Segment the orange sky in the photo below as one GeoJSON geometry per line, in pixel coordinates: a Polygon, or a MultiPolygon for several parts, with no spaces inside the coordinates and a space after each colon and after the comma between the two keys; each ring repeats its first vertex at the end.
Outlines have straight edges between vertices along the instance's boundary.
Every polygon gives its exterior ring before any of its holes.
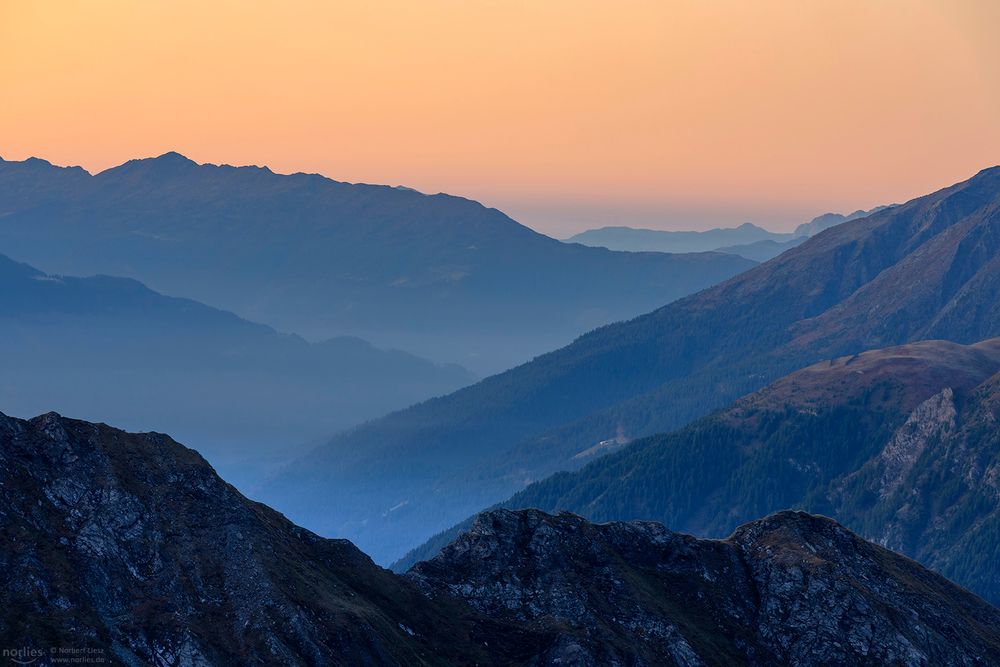
{"type": "Polygon", "coordinates": [[[554,236],[601,223],[678,228],[752,221],[784,229],[816,213],[901,201],[971,175],[1000,159],[1000,3],[967,0],[703,1],[426,1],[0,0],[0,156],[17,160],[32,155],[97,170],[140,156],[177,150],[199,161],[268,165],[277,171],[316,171],[340,180],[410,185],[426,192],[446,191],[478,199],[554,236]]]}

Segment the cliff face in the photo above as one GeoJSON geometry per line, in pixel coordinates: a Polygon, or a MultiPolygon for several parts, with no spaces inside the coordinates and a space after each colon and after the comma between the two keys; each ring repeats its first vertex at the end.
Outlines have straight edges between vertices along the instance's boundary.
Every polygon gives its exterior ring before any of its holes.
{"type": "Polygon", "coordinates": [[[906,553],[946,576],[962,583],[994,603],[1000,598],[1000,432],[996,427],[1000,411],[1000,373],[970,391],[961,394],[946,388],[917,407],[879,454],[855,473],[831,486],[826,501],[841,519],[859,527],[866,536],[891,549],[906,553]]]}
{"type": "Polygon", "coordinates": [[[434,599],[455,595],[491,617],[522,623],[559,635],[544,657],[554,663],[596,665],[765,665],[784,664],[807,665],[987,665],[1000,660],[1000,611],[909,560],[865,541],[831,520],[799,512],[782,512],[743,526],[725,541],[703,540],[671,532],[652,522],[592,524],[570,513],[553,516],[532,510],[496,510],[479,516],[472,528],[433,560],[416,565],[407,575],[434,599]]]}

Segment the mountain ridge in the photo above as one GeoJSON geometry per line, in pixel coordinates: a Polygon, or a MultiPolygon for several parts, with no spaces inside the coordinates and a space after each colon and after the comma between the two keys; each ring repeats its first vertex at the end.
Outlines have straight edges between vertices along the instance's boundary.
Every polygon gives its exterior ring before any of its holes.
{"type": "Polygon", "coordinates": [[[586,230],[566,239],[566,243],[579,243],[590,246],[630,252],[648,251],[661,252],[721,252],[740,255],[756,261],[766,261],[822,231],[835,225],[860,218],[890,207],[878,206],[867,211],[859,210],[849,214],[825,213],[797,226],[793,232],[773,232],[760,226],[747,222],[735,227],[717,228],[701,231],[680,231],[639,228],[624,226],[609,226],[586,230]]]}
{"type": "Polygon", "coordinates": [[[0,254],[0,400],[11,413],[28,414],[47,408],[135,427],[169,429],[196,443],[242,487],[261,479],[273,465],[272,459],[286,460],[314,439],[427,397],[453,390],[473,380],[473,376],[460,367],[439,365],[402,352],[378,349],[360,338],[340,338],[314,343],[191,300],[165,296],[132,279],[106,276],[77,277],[50,275],[0,254]]]}
{"type": "Polygon", "coordinates": [[[478,516],[470,528],[432,560],[415,565],[406,576],[433,595],[451,593],[492,617],[561,630],[559,664],[769,665],[780,664],[961,664],[992,659],[999,647],[991,630],[1000,619],[988,606],[980,617],[972,597],[945,610],[939,604],[952,595],[963,601],[968,593],[910,560],[866,542],[830,519],[786,510],[738,527],[724,540],[703,540],[667,530],[659,523],[634,521],[593,524],[567,512],[554,516],[535,510],[496,510],[478,516]],[[978,644],[959,658],[951,652],[969,639],[978,644]],[[871,610],[897,610],[880,617],[871,610]]]}
{"type": "Polygon", "coordinates": [[[863,540],[829,519],[785,511],[741,526],[725,541],[699,540],[648,522],[591,524],[573,515],[552,516],[536,511],[483,513],[473,528],[435,560],[420,565],[404,578],[381,569],[347,540],[320,538],[226,484],[198,453],[159,433],[130,433],[49,413],[25,421],[0,415],[0,581],[0,641],[29,658],[58,654],[67,646],[78,654],[120,664],[459,665],[556,665],[653,664],[714,667],[784,663],[818,667],[836,659],[911,665],[967,665],[1000,659],[1000,610],[915,563],[863,540]]]}
{"type": "Polygon", "coordinates": [[[565,244],[523,226],[501,212],[465,198],[442,194],[426,195],[407,188],[339,182],[316,174],[276,174],[267,168],[198,164],[179,154],[131,161],[95,174],[28,162],[0,162],[0,248],[52,273],[85,274],[103,273],[135,278],[160,291],[196,299],[313,340],[353,334],[383,347],[401,348],[430,359],[459,362],[479,373],[499,371],[558,345],[595,326],[637,314],[752,267],[752,261],[721,254],[673,255],[620,253],[565,244]]]}

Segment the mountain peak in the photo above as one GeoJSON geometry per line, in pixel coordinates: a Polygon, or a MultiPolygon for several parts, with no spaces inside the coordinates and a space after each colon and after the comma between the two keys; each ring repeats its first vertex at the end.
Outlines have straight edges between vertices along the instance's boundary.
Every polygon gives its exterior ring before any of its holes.
{"type": "Polygon", "coordinates": [[[183,164],[196,165],[197,163],[178,152],[174,151],[169,151],[154,158],[149,158],[157,163],[166,164],[183,164]]]}
{"type": "Polygon", "coordinates": [[[178,175],[185,173],[194,168],[200,166],[196,162],[175,151],[170,151],[155,157],[132,159],[118,166],[108,169],[99,175],[143,174],[157,177],[178,175]]]}
{"type": "Polygon", "coordinates": [[[199,164],[176,151],[169,151],[158,156],[149,158],[130,161],[130,162],[143,163],[155,168],[157,173],[171,172],[175,173],[200,166],[199,164]]]}
{"type": "Polygon", "coordinates": [[[53,166],[51,162],[42,158],[32,156],[24,159],[24,164],[28,165],[32,165],[45,167],[49,167],[53,166]]]}
{"type": "Polygon", "coordinates": [[[804,511],[787,509],[778,511],[761,518],[743,524],[736,528],[730,540],[739,540],[743,536],[749,534],[779,532],[784,535],[793,534],[803,538],[819,536],[834,531],[847,536],[851,536],[859,541],[863,539],[833,519],[823,515],[809,513],[804,511]]]}

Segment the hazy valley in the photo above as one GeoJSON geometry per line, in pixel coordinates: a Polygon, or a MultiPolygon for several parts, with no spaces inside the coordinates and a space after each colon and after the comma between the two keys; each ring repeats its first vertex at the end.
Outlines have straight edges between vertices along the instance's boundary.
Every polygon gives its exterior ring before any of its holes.
{"type": "Polygon", "coordinates": [[[970,344],[1000,334],[995,286],[1000,279],[995,229],[1000,222],[1000,169],[994,168],[956,185],[893,208],[830,228],[782,255],[725,282],[630,321],[598,328],[566,347],[450,395],[415,406],[340,435],[286,470],[261,497],[315,530],[349,536],[382,562],[390,562],[438,531],[552,473],[581,466],[589,461],[578,455],[607,440],[613,445],[620,432],[626,441],[674,429],[798,369],[824,359],[914,340],[941,338],[970,344]]]}
{"type": "Polygon", "coordinates": [[[49,275],[0,255],[0,401],[8,413],[29,416],[53,409],[130,428],[169,431],[197,446],[243,488],[253,488],[282,464],[305,452],[320,438],[420,400],[453,390],[471,381],[474,376],[461,367],[436,364],[402,352],[379,350],[361,339],[341,337],[314,344],[193,301],[162,296],[133,280],[102,276],[83,278],[49,275]]]}

